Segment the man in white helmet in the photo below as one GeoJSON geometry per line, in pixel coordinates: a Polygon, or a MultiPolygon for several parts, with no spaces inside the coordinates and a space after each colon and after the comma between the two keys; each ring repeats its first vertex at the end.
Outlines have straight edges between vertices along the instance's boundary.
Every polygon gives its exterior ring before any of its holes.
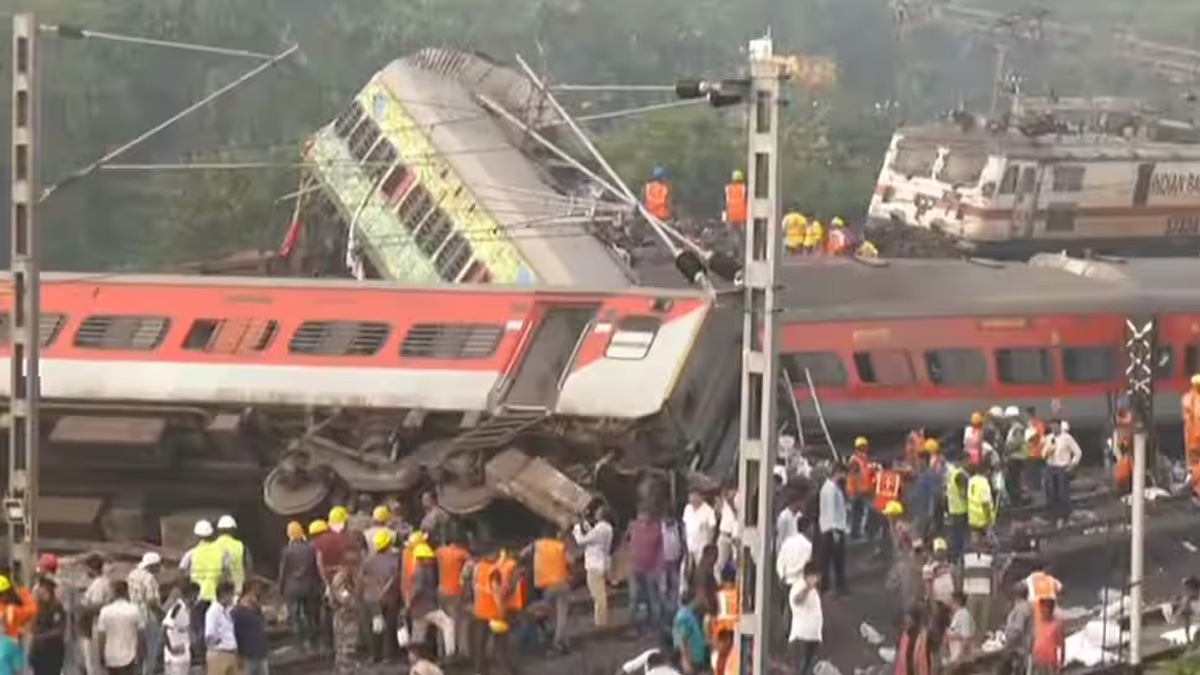
{"type": "Polygon", "coordinates": [[[225,514],[218,519],[216,544],[228,555],[230,580],[234,585],[235,595],[240,595],[247,576],[251,567],[250,553],[244,543],[236,536],[237,530],[237,523],[231,515],[225,514]]]}
{"type": "Polygon", "coordinates": [[[216,588],[218,583],[229,576],[231,566],[229,556],[221,546],[216,543],[216,534],[212,525],[207,519],[196,521],[193,532],[199,540],[196,545],[185,553],[180,562],[179,569],[201,588],[198,597],[193,605],[190,625],[193,631],[193,636],[195,644],[203,644],[204,616],[210,604],[216,600],[216,588]]]}

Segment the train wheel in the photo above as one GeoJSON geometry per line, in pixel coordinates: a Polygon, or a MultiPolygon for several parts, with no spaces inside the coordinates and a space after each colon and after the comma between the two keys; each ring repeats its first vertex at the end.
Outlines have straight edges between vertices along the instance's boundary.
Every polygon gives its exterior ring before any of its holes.
{"type": "Polygon", "coordinates": [[[319,478],[301,477],[277,467],[269,473],[263,484],[263,501],[274,513],[285,516],[299,515],[316,510],[329,497],[332,487],[330,482],[319,478]]]}

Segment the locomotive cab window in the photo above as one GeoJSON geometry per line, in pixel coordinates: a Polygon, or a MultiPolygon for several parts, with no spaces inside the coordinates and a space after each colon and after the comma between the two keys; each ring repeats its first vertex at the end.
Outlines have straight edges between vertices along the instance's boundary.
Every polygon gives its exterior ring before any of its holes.
{"type": "Polygon", "coordinates": [[[790,380],[794,386],[802,387],[807,384],[806,372],[811,376],[814,386],[821,387],[844,387],[846,383],[846,371],[841,359],[838,354],[831,352],[799,352],[782,355],[782,362],[788,373],[790,380]]]}
{"type": "Polygon", "coordinates": [[[74,342],[75,347],[87,349],[144,351],[150,351],[159,347],[166,334],[171,321],[166,317],[126,315],[97,315],[86,318],[75,333],[74,342]]]}
{"type": "MultiPolygon", "coordinates": [[[[66,315],[41,313],[39,324],[39,340],[41,347],[48,347],[56,340],[66,319],[66,315]]],[[[11,314],[3,311],[0,315],[0,345],[6,345],[11,344],[11,333],[12,327],[11,314]]]]}
{"type": "Polygon", "coordinates": [[[346,321],[306,321],[296,330],[289,343],[289,353],[331,356],[371,356],[378,352],[386,341],[391,329],[386,323],[346,321]]]}
{"type": "Polygon", "coordinates": [[[978,350],[962,348],[960,349],[946,349],[925,351],[924,355],[928,376],[932,383],[943,386],[967,386],[986,385],[988,378],[988,366],[983,353],[978,350]]]}
{"type": "Polygon", "coordinates": [[[1049,350],[1044,348],[1009,348],[996,350],[995,354],[997,377],[1003,384],[1046,384],[1053,381],[1053,368],[1049,350]]]}
{"type": "Polygon", "coordinates": [[[657,334],[662,322],[655,317],[641,316],[631,316],[620,319],[616,325],[605,352],[605,358],[628,360],[636,360],[644,358],[647,354],[657,334]]]}
{"type": "Polygon", "coordinates": [[[872,351],[855,352],[853,358],[859,379],[863,384],[880,385],[897,385],[910,384],[916,379],[909,354],[905,351],[899,350],[876,350],[872,351]]]}
{"type": "Polygon", "coordinates": [[[1108,382],[1114,378],[1116,369],[1114,350],[1107,346],[1094,346],[1090,347],[1063,348],[1062,353],[1063,374],[1066,381],[1077,384],[1088,383],[1108,382]]]}
{"type": "Polygon", "coordinates": [[[274,320],[258,319],[196,319],[184,339],[182,346],[185,350],[229,354],[255,352],[261,352],[270,345],[278,331],[278,322],[274,320]]]}
{"type": "Polygon", "coordinates": [[[477,359],[490,357],[494,354],[503,334],[503,327],[489,324],[416,324],[410,329],[401,345],[400,354],[403,358],[477,359]]]}

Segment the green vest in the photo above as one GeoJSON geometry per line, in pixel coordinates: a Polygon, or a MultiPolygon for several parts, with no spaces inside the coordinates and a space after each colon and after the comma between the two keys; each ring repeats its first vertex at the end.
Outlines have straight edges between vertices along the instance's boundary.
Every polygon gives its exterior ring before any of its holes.
{"type": "Polygon", "coordinates": [[[199,585],[200,589],[198,598],[202,600],[212,601],[216,600],[216,587],[222,577],[225,551],[216,541],[202,541],[193,550],[190,567],[192,581],[199,585]]]}
{"type": "Polygon", "coordinates": [[[980,474],[971,478],[968,484],[967,504],[968,520],[970,527],[978,529],[984,529],[992,525],[994,518],[992,511],[992,504],[988,479],[980,474]]]}
{"type": "Polygon", "coordinates": [[[234,584],[235,594],[241,594],[245,580],[245,546],[241,541],[228,534],[221,534],[215,542],[221,550],[229,555],[230,573],[230,581],[234,584]]]}
{"type": "Polygon", "coordinates": [[[967,499],[966,495],[959,486],[958,481],[958,477],[964,473],[960,467],[952,465],[947,472],[946,483],[946,489],[947,505],[949,514],[953,516],[960,516],[967,514],[967,499]]]}

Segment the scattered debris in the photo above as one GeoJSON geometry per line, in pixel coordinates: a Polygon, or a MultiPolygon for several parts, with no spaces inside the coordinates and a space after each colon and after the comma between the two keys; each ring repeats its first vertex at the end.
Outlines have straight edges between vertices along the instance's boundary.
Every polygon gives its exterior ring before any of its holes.
{"type": "Polygon", "coordinates": [[[892,647],[882,647],[877,650],[880,657],[884,662],[889,664],[894,663],[896,655],[896,649],[892,647]]]}
{"type": "Polygon", "coordinates": [[[860,633],[865,640],[872,646],[877,646],[883,643],[885,639],[883,635],[879,633],[876,629],[867,622],[863,622],[860,626],[860,633]]]}
{"type": "Polygon", "coordinates": [[[1181,545],[1190,553],[1195,553],[1199,550],[1196,545],[1191,542],[1187,540],[1182,540],[1181,545]]]}

